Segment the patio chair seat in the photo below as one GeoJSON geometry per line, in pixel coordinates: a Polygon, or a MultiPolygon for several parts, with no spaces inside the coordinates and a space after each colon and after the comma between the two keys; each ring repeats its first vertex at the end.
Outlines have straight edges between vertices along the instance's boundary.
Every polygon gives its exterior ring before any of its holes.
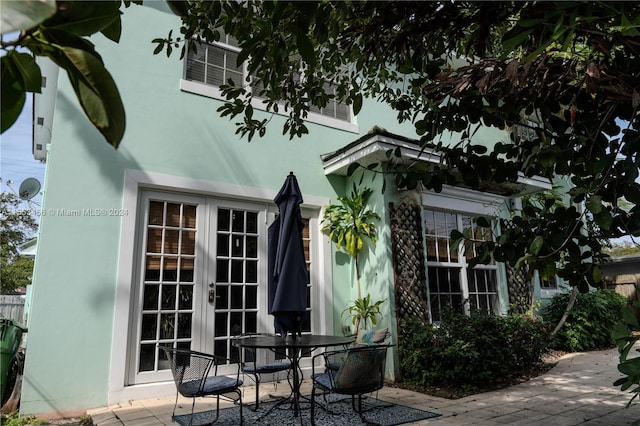
{"type": "Polygon", "coordinates": [[[282,371],[289,370],[291,367],[291,362],[287,360],[288,361],[279,361],[271,363],[261,365],[247,364],[243,367],[242,371],[249,374],[253,374],[276,373],[282,371]]]}
{"type": "Polygon", "coordinates": [[[312,380],[314,383],[314,385],[318,385],[320,387],[324,390],[332,390],[332,382],[333,378],[332,376],[336,373],[332,373],[326,372],[328,373],[320,373],[312,375],[312,380]]]}
{"type": "Polygon", "coordinates": [[[180,394],[186,397],[192,397],[204,394],[206,395],[211,394],[219,394],[233,392],[240,386],[242,385],[242,381],[224,376],[209,376],[203,384],[200,379],[181,383],[179,390],[180,394]]]}

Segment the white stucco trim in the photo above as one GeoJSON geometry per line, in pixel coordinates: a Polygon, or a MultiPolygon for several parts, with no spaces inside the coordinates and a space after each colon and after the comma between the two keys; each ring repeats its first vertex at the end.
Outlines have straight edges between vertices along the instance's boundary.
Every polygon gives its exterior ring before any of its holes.
{"type": "Polygon", "coordinates": [[[58,83],[59,67],[52,61],[46,57],[36,56],[35,58],[36,62],[40,68],[42,77],[42,83],[41,92],[33,94],[32,152],[35,160],[45,162],[47,158],[47,146],[51,142],[53,127],[53,122],[58,90],[58,83]]]}
{"type": "Polygon", "coordinates": [[[349,166],[356,162],[362,163],[366,165],[377,162],[383,162],[388,161],[387,152],[399,148],[402,160],[423,161],[437,163],[440,161],[440,155],[429,149],[421,149],[416,143],[401,140],[382,134],[374,134],[360,143],[351,147],[336,155],[328,154],[322,157],[325,176],[334,174],[345,175],[349,166]]]}
{"type": "MultiPolygon", "coordinates": [[[[356,123],[342,120],[309,111],[307,115],[304,119],[305,121],[353,133],[359,133],[359,127],[356,123]]],[[[217,87],[189,80],[181,79],[179,86],[180,90],[187,92],[192,93],[219,100],[226,101],[226,99],[222,94],[221,90],[217,87]]],[[[255,110],[261,110],[270,113],[275,113],[272,111],[267,111],[263,98],[252,98],[251,105],[255,110]]],[[[287,116],[284,104],[279,104],[282,112],[277,113],[278,115],[287,116]]]]}
{"type": "Polygon", "coordinates": [[[501,209],[508,198],[499,195],[471,190],[464,188],[445,186],[439,194],[431,191],[426,191],[421,193],[421,201],[422,205],[434,209],[444,211],[453,211],[473,215],[477,215],[498,217],[501,209]]]}
{"type": "MultiPolygon", "coordinates": [[[[122,217],[115,300],[110,369],[107,398],[110,405],[129,400],[170,395],[175,394],[175,385],[171,382],[160,382],[136,385],[126,385],[127,375],[128,342],[130,330],[131,309],[133,301],[131,286],[135,276],[135,257],[138,250],[136,238],[136,226],[139,219],[139,194],[141,189],[154,189],[236,199],[246,201],[267,202],[271,203],[278,191],[232,184],[228,184],[136,170],[125,170],[122,209],[129,213],[122,217]]],[[[318,243],[313,246],[319,251],[316,282],[331,283],[331,251],[327,238],[317,238],[318,243]]],[[[332,299],[331,286],[327,285],[316,309],[320,318],[321,332],[331,334],[333,330],[332,318],[321,318],[324,313],[329,311],[328,306],[332,299]]],[[[330,203],[330,198],[305,194],[302,208],[311,209],[320,212],[321,207],[330,203]]]]}

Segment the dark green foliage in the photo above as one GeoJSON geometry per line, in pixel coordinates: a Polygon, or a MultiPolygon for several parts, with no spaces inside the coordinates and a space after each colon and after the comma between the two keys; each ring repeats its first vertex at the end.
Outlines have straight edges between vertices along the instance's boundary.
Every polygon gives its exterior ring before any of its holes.
{"type": "MultiPolygon", "coordinates": [[[[627,405],[627,409],[632,404],[634,400],[640,396],[640,356],[637,356],[638,348],[632,356],[630,356],[632,349],[640,339],[640,324],[633,312],[631,306],[626,306],[623,310],[622,320],[616,324],[612,333],[612,337],[616,342],[620,356],[620,363],[617,369],[625,376],[614,382],[614,386],[620,386],[622,391],[627,391],[632,395],[627,405]]],[[[636,308],[640,308],[640,302],[636,301],[632,304],[636,308]]],[[[640,418],[633,423],[633,426],[640,426],[640,418]]]]}
{"type": "MultiPolygon", "coordinates": [[[[614,343],[611,336],[611,332],[614,326],[621,318],[621,311],[627,304],[627,299],[611,290],[600,290],[594,292],[578,294],[576,301],[564,325],[557,334],[552,344],[552,348],[572,352],[588,351],[613,347],[614,343]]],[[[564,313],[570,294],[560,294],[555,296],[544,311],[543,316],[548,323],[556,325],[564,313]]]]}
{"type": "Polygon", "coordinates": [[[23,208],[19,197],[11,193],[3,192],[0,195],[0,294],[8,293],[18,288],[30,284],[30,277],[33,271],[33,260],[22,257],[19,253],[19,246],[26,241],[35,233],[37,226],[35,218],[28,209],[23,208]]]}
{"type": "Polygon", "coordinates": [[[419,386],[431,386],[484,387],[489,383],[501,382],[505,379],[520,376],[539,363],[543,354],[547,351],[548,331],[543,322],[523,315],[496,316],[475,312],[470,316],[454,313],[447,313],[440,325],[424,325],[415,318],[402,323],[402,338],[399,345],[400,366],[403,380],[412,385],[419,386]]]}

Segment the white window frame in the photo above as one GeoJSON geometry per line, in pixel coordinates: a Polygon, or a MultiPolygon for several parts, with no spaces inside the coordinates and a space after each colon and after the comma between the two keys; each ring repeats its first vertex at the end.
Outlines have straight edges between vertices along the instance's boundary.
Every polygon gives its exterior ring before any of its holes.
{"type": "MultiPolygon", "coordinates": [[[[469,274],[470,270],[491,271],[495,274],[496,296],[499,299],[491,307],[492,313],[496,314],[500,312],[500,308],[499,293],[500,293],[499,282],[498,265],[495,263],[487,265],[478,265],[473,268],[470,268],[464,252],[464,246],[460,245],[457,249],[457,259],[441,260],[432,260],[426,259],[427,269],[427,277],[429,274],[429,268],[441,268],[454,269],[459,271],[460,294],[463,310],[466,315],[470,314],[472,307],[470,301],[470,295],[469,274]]],[[[441,209],[435,209],[427,207],[423,207],[423,215],[426,210],[431,211],[454,215],[456,219],[455,229],[463,232],[464,226],[463,217],[474,219],[468,214],[441,209]]],[[[440,322],[432,317],[433,310],[431,306],[431,297],[430,285],[428,285],[429,302],[429,313],[431,321],[440,322]]],[[[488,291],[479,294],[485,295],[490,294],[488,291]]],[[[437,294],[449,294],[446,292],[440,292],[437,294]]],[[[425,243],[425,251],[427,246],[425,243]]],[[[425,239],[427,234],[425,233],[425,239]]]]}
{"type": "Polygon", "coordinates": [[[554,296],[563,292],[563,290],[560,285],[562,281],[555,275],[549,283],[554,285],[552,286],[543,286],[544,281],[540,275],[538,271],[535,271],[535,277],[539,285],[540,293],[540,299],[550,299],[554,297],[554,296]]]}
{"type": "MultiPolygon", "coordinates": [[[[351,106],[347,105],[349,112],[349,120],[343,120],[317,112],[309,111],[305,120],[314,123],[354,133],[359,133],[359,127],[355,122],[355,117],[351,106]]],[[[220,100],[226,101],[219,87],[201,82],[186,79],[187,69],[187,59],[189,54],[188,52],[183,61],[183,75],[180,81],[180,90],[220,100]]],[[[255,95],[252,97],[251,106],[257,110],[266,110],[262,97],[255,95]]],[[[221,49],[233,51],[239,53],[241,49],[233,45],[222,42],[214,42],[212,45],[221,49]]],[[[246,82],[247,75],[246,62],[242,65],[243,78],[243,82],[246,82]]],[[[280,110],[285,111],[285,105],[282,104],[280,110]]],[[[277,115],[287,115],[279,111],[277,115]]],[[[250,83],[247,88],[251,92],[250,83]]]]}
{"type": "MultiPolygon", "coordinates": [[[[425,191],[421,193],[422,220],[424,224],[424,209],[454,214],[458,215],[458,221],[461,215],[474,217],[481,216],[500,217],[501,211],[507,211],[509,207],[509,199],[500,195],[475,191],[464,188],[445,186],[440,193],[425,191]]],[[[493,265],[477,265],[475,269],[492,269],[496,270],[497,288],[497,295],[498,299],[496,309],[501,314],[508,312],[508,290],[506,286],[506,272],[503,264],[497,263],[493,265]]],[[[425,268],[431,266],[456,267],[462,268],[460,280],[463,302],[469,298],[469,290],[467,274],[468,264],[461,250],[459,257],[459,261],[454,263],[450,262],[439,262],[427,261],[426,251],[427,247],[425,243],[425,268]]],[[[464,304],[465,313],[469,313],[469,303],[464,304]]],[[[426,232],[423,232],[423,238],[426,238],[426,232]]]]}

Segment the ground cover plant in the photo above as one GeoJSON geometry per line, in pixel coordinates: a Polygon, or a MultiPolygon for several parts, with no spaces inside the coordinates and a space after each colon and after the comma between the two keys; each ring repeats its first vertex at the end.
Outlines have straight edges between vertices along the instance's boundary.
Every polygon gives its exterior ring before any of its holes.
{"type": "Polygon", "coordinates": [[[9,414],[0,414],[0,425],[7,426],[54,426],[52,425],[61,426],[93,426],[93,422],[89,416],[85,416],[75,419],[69,419],[53,420],[49,421],[38,418],[34,416],[21,416],[17,413],[13,413],[9,414]]]}
{"type": "Polygon", "coordinates": [[[479,312],[472,312],[470,316],[450,311],[443,317],[443,321],[437,325],[423,323],[416,319],[410,319],[402,323],[402,337],[399,341],[399,349],[401,376],[400,386],[439,396],[454,398],[510,385],[520,380],[537,375],[551,367],[544,363],[543,358],[548,351],[549,330],[547,324],[540,320],[526,315],[495,316],[479,312]]]}

